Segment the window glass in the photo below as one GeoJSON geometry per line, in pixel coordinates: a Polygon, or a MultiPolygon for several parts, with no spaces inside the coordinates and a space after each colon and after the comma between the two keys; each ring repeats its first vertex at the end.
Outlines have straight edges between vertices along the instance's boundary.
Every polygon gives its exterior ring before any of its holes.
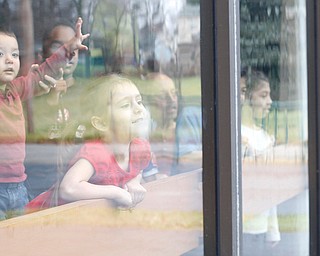
{"type": "Polygon", "coordinates": [[[308,175],[307,126],[307,75],[306,52],[306,4],[304,0],[282,1],[264,1],[240,0],[240,28],[241,72],[240,86],[241,98],[241,133],[242,155],[242,201],[243,219],[242,223],[243,235],[243,255],[309,255],[308,220],[308,175]]]}
{"type": "MultiPolygon", "coordinates": [[[[0,209],[0,234],[14,230],[12,236],[1,235],[7,244],[21,242],[21,250],[30,244],[42,241],[42,247],[32,246],[38,256],[46,254],[45,248],[55,248],[54,255],[83,254],[107,251],[112,255],[125,255],[129,252],[138,255],[203,255],[202,176],[202,136],[200,62],[200,1],[188,0],[166,1],[162,0],[44,1],[12,1],[0,0],[0,26],[14,32],[16,37],[0,32],[0,59],[5,56],[7,78],[0,77],[1,101],[6,104],[8,112],[3,113],[8,122],[0,126],[0,193],[10,183],[17,191],[18,207],[7,201],[5,207],[0,209]],[[60,241],[68,241],[73,238],[69,248],[60,245],[60,241]],[[7,56],[8,45],[19,52],[7,56]],[[24,232],[30,233],[30,240],[22,239],[24,232]],[[2,175],[2,169],[13,170],[2,175]],[[69,43],[78,36],[78,43],[69,43]],[[12,216],[21,221],[13,221],[12,216]]],[[[12,247],[6,246],[10,255],[12,247]]]]}

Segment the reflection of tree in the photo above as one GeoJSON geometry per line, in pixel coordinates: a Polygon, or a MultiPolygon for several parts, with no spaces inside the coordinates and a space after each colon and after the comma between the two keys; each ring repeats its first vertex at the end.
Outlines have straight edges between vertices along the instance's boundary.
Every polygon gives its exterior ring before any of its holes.
{"type": "Polygon", "coordinates": [[[241,58],[241,66],[247,66],[259,69],[265,72],[271,80],[272,98],[277,100],[279,96],[279,73],[280,51],[280,43],[282,11],[282,0],[273,1],[265,0],[258,1],[252,0],[240,0],[240,36],[241,58]]]}
{"type": "Polygon", "coordinates": [[[280,75],[281,82],[280,99],[283,100],[292,100],[301,99],[303,96],[303,91],[306,86],[306,72],[305,68],[306,66],[305,59],[306,61],[305,51],[301,50],[306,47],[303,43],[305,37],[304,30],[305,26],[301,23],[305,21],[305,16],[304,1],[298,0],[283,0],[283,8],[285,11],[286,15],[283,15],[281,23],[281,44],[280,67],[281,70],[280,75]]]}
{"type": "Polygon", "coordinates": [[[138,19],[140,38],[144,40],[139,41],[140,48],[145,54],[153,57],[154,54],[156,33],[160,31],[163,25],[163,19],[162,15],[161,3],[159,2],[157,3],[154,1],[145,0],[140,2],[139,7],[138,19]]]}
{"type": "MultiPolygon", "coordinates": [[[[93,60],[105,61],[105,71],[120,71],[124,65],[136,65],[143,64],[149,59],[158,62],[161,66],[170,65],[170,70],[173,71],[177,63],[178,23],[178,15],[182,7],[187,0],[165,1],[167,0],[108,0],[104,1],[96,0],[92,0],[88,1],[84,0],[31,0],[34,22],[34,37],[36,51],[41,50],[42,42],[42,38],[48,28],[58,21],[65,20],[74,23],[77,17],[80,16],[84,19],[83,31],[91,33],[91,37],[84,42],[92,49],[102,49],[103,58],[93,60]]],[[[11,2],[7,0],[0,0],[0,25],[6,24],[13,25],[20,42],[22,33],[21,28],[17,26],[17,20],[20,20],[23,15],[20,16],[17,3],[21,0],[15,0],[11,2]]],[[[90,52],[81,54],[81,56],[86,55],[85,64],[86,75],[90,75],[90,52]]],[[[100,56],[97,50],[95,53],[98,57],[100,56]]],[[[198,0],[190,1],[196,3],[198,0]]],[[[22,51],[24,46],[21,46],[22,51]]]]}
{"type": "Polygon", "coordinates": [[[123,45],[123,41],[129,37],[131,38],[130,33],[127,33],[128,14],[130,10],[130,0],[110,0],[108,1],[100,1],[95,13],[95,17],[93,31],[93,36],[95,39],[95,47],[101,47],[103,51],[103,57],[105,61],[105,72],[120,72],[124,63],[123,62],[123,50],[126,46],[123,45]]]}
{"type": "Polygon", "coordinates": [[[125,5],[120,8],[122,9],[117,10],[115,17],[114,15],[115,21],[115,25],[116,23],[115,30],[115,43],[113,52],[114,54],[114,60],[112,68],[112,72],[116,72],[120,71],[121,62],[122,56],[121,57],[121,52],[119,52],[119,42],[120,26],[123,18],[126,13],[127,10],[125,5]]]}
{"type": "Polygon", "coordinates": [[[74,1],[76,0],[70,1],[52,0],[48,1],[38,0],[32,0],[32,7],[34,15],[34,25],[37,29],[35,30],[36,38],[42,38],[42,36],[48,27],[50,27],[52,23],[54,23],[62,19],[68,20],[74,22],[79,15],[83,17],[83,13],[81,9],[83,5],[83,0],[74,1]]]}
{"type": "Polygon", "coordinates": [[[9,27],[10,23],[11,15],[11,13],[8,2],[9,1],[5,0],[1,3],[0,14],[0,24],[5,27],[9,27]]]}
{"type": "MultiPolygon", "coordinates": [[[[22,34],[22,42],[24,46],[24,53],[21,57],[21,65],[20,74],[25,75],[28,73],[30,67],[34,61],[34,40],[33,25],[32,27],[33,21],[33,12],[31,6],[31,0],[20,0],[20,6],[19,6],[21,21],[20,19],[20,23],[22,34]]],[[[33,132],[34,128],[32,116],[33,116],[31,105],[29,100],[26,104],[27,111],[28,132],[33,132]]]]}
{"type": "Polygon", "coordinates": [[[136,14],[139,8],[138,4],[134,3],[132,6],[131,13],[131,24],[133,36],[133,60],[135,65],[136,65],[138,61],[137,58],[137,45],[136,41],[137,35],[137,30],[136,26],[137,20],[136,14]]]}
{"type": "Polygon", "coordinates": [[[174,63],[176,62],[177,48],[177,23],[177,19],[179,11],[183,4],[184,0],[179,0],[174,2],[161,0],[109,0],[107,1],[100,1],[94,16],[94,25],[91,38],[94,42],[91,48],[98,48],[102,49],[103,58],[105,62],[105,72],[114,71],[119,71],[126,65],[144,65],[146,61],[151,59],[158,62],[164,61],[174,63]]]}

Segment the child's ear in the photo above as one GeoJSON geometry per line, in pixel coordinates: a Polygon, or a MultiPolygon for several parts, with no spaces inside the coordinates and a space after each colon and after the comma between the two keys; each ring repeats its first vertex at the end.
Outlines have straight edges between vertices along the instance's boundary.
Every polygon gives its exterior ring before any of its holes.
{"type": "Polygon", "coordinates": [[[101,117],[95,116],[94,115],[91,119],[91,123],[95,129],[96,128],[99,131],[104,132],[108,130],[108,126],[105,121],[103,121],[101,117]]]}

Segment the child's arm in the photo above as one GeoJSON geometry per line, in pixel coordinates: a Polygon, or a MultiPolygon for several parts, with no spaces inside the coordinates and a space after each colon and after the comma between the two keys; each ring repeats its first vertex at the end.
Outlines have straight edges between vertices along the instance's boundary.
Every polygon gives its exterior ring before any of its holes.
{"type": "Polygon", "coordinates": [[[131,195],[132,199],[132,206],[135,206],[143,200],[146,193],[146,189],[141,185],[142,175],[142,173],[141,173],[126,183],[126,187],[128,191],[131,195]]]}
{"type": "MultiPolygon", "coordinates": [[[[39,81],[39,86],[47,93],[59,94],[56,96],[58,97],[59,96],[61,92],[65,92],[67,87],[66,83],[63,79],[63,70],[64,69],[60,68],[60,75],[61,79],[57,80],[50,76],[46,75],[44,75],[44,78],[45,82],[43,81],[39,81]],[[64,83],[64,84],[60,82],[63,81],[64,83]]],[[[33,64],[30,68],[29,73],[28,75],[33,72],[38,72],[39,68],[39,65],[37,64],[33,64]]]]}
{"type": "Polygon", "coordinates": [[[76,25],[76,33],[74,37],[62,46],[54,53],[42,63],[39,67],[28,73],[28,75],[24,77],[19,77],[11,82],[17,89],[22,100],[24,100],[36,95],[40,95],[48,92],[48,88],[44,89],[39,83],[40,81],[45,82],[48,77],[51,77],[55,79],[60,79],[61,75],[60,72],[60,68],[64,68],[73,55],[75,50],[88,50],[87,46],[83,45],[82,41],[89,37],[89,34],[83,35],[81,31],[82,23],[82,19],[78,18],[76,25]]]}
{"type": "Polygon", "coordinates": [[[44,90],[49,90],[46,99],[47,103],[51,106],[55,106],[59,104],[60,96],[65,93],[66,93],[67,89],[67,81],[63,79],[63,70],[61,67],[61,71],[60,73],[61,75],[59,79],[55,79],[52,77],[46,75],[44,78],[46,79],[46,83],[40,81],[39,84],[44,90]],[[49,83],[50,85],[54,85],[55,86],[50,86],[46,85],[49,83]]]}
{"type": "Polygon", "coordinates": [[[111,185],[97,185],[89,183],[88,180],[94,175],[94,171],[93,167],[90,162],[85,159],[79,159],[67,172],[64,177],[60,185],[59,192],[59,196],[64,200],[68,201],[72,201],[94,199],[101,199],[101,198],[114,200],[120,205],[126,207],[132,207],[132,199],[130,193],[123,189],[119,187],[111,185]]]}

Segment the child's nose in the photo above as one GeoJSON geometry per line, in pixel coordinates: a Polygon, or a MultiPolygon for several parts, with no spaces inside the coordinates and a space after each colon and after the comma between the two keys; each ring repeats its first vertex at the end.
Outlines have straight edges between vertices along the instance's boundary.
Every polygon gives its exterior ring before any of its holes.
{"type": "Polygon", "coordinates": [[[142,104],[137,104],[139,103],[135,102],[133,108],[134,108],[134,112],[137,113],[142,112],[144,107],[143,106],[142,104]]]}
{"type": "Polygon", "coordinates": [[[10,55],[6,55],[6,63],[13,63],[13,57],[10,55]]]}

